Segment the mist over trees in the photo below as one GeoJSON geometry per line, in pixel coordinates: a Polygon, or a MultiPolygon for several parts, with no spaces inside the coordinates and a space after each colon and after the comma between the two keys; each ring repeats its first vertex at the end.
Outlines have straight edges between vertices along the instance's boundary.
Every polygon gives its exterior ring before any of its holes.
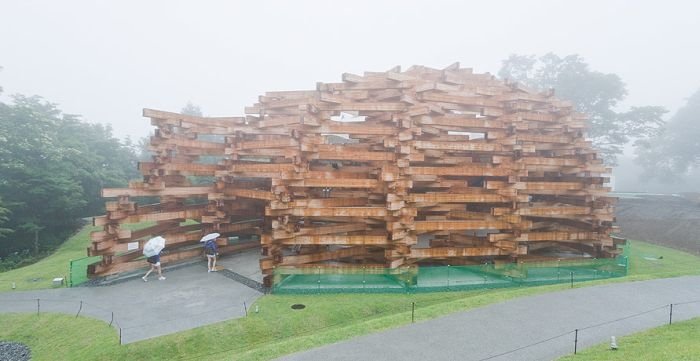
{"type": "Polygon", "coordinates": [[[625,84],[617,74],[608,74],[592,70],[582,57],[575,54],[561,57],[551,52],[538,58],[533,55],[512,55],[503,61],[498,74],[501,78],[519,82],[529,87],[541,90],[555,89],[557,98],[572,101],[577,111],[584,113],[588,116],[587,137],[591,140],[606,164],[615,165],[618,155],[622,154],[624,146],[631,141],[655,136],[663,124],[662,115],[667,112],[665,108],[658,106],[635,106],[624,112],[616,110],[617,105],[628,95],[625,84]]]}
{"type": "Polygon", "coordinates": [[[35,254],[52,250],[69,236],[80,224],[80,218],[104,213],[104,201],[101,196],[101,188],[106,187],[122,187],[127,185],[129,179],[138,178],[134,147],[128,138],[123,142],[113,137],[111,127],[100,124],[87,123],[78,116],[64,113],[53,104],[37,96],[12,95],[9,103],[0,102],[0,258],[16,251],[35,254]]]}
{"type": "Polygon", "coordinates": [[[185,115],[189,115],[202,117],[203,115],[202,111],[200,106],[195,105],[191,102],[188,102],[185,107],[181,109],[180,113],[185,115]]]}
{"type": "Polygon", "coordinates": [[[697,171],[700,165],[700,88],[688,98],[686,105],[679,109],[668,122],[658,136],[654,139],[639,140],[636,150],[636,161],[645,168],[644,177],[648,179],[657,179],[667,182],[673,182],[678,179],[677,176],[693,171],[697,171]]]}

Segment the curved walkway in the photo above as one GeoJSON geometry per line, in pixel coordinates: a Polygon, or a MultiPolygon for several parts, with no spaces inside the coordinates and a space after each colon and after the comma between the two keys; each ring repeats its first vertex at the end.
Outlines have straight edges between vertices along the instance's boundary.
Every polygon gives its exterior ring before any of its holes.
{"type": "Polygon", "coordinates": [[[56,312],[82,315],[99,319],[109,323],[121,331],[122,344],[164,335],[230,319],[243,317],[246,313],[244,306],[252,303],[263,294],[224,276],[223,272],[207,273],[205,264],[200,263],[165,271],[166,280],[158,282],[157,277],[152,274],[148,282],[143,282],[140,277],[108,286],[67,288],[16,292],[0,292],[0,312],[49,312],[56,312]]]}
{"type": "MultiPolygon", "coordinates": [[[[700,276],[693,276],[587,287],[520,298],[476,309],[365,336],[299,353],[286,356],[282,360],[484,360],[503,361],[507,360],[532,361],[551,360],[574,352],[575,329],[579,329],[578,336],[578,350],[609,340],[611,336],[621,336],[669,323],[670,304],[673,303],[673,321],[680,321],[700,316],[700,276]]],[[[619,347],[624,348],[623,342],[619,347]]]]}

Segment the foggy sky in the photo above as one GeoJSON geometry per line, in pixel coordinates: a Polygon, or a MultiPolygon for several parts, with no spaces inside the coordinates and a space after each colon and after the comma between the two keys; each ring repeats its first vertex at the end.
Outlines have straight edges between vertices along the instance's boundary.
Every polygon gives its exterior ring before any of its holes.
{"type": "Polygon", "coordinates": [[[242,115],[243,107],[254,103],[259,95],[272,90],[314,89],[317,81],[338,82],[343,72],[383,71],[400,64],[404,69],[413,64],[442,68],[456,61],[479,72],[497,73],[502,60],[512,53],[541,55],[551,51],[561,56],[573,53],[581,54],[594,70],[616,73],[626,82],[629,94],[625,105],[662,105],[675,112],[700,85],[700,4],[692,1],[382,1],[189,1],[4,1],[0,2],[0,84],[4,89],[4,101],[9,93],[37,94],[57,104],[64,112],[83,115],[86,120],[111,124],[117,137],[143,138],[152,130],[148,120],[140,116],[143,107],[178,111],[189,101],[201,106],[206,116],[242,115]]]}

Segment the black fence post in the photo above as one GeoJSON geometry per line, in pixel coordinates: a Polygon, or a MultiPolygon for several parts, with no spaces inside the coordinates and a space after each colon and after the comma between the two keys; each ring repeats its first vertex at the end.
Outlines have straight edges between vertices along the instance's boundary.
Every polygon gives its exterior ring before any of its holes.
{"type": "Polygon", "coordinates": [[[572,271],[570,272],[571,282],[571,287],[569,288],[573,288],[574,278],[574,272],[572,271]]]}
{"type": "Polygon", "coordinates": [[[41,314],[40,313],[40,300],[41,299],[37,298],[37,315],[41,314]]]}
{"type": "Polygon", "coordinates": [[[672,323],[673,308],[673,304],[671,302],[670,306],[669,323],[670,326],[672,323]]]}
{"type": "Polygon", "coordinates": [[[122,342],[122,329],[123,328],[119,327],[119,343],[121,346],[122,342]]]}
{"type": "Polygon", "coordinates": [[[415,311],[415,302],[412,302],[412,323],[414,323],[415,317],[414,319],[415,311]]]}
{"type": "Polygon", "coordinates": [[[114,313],[115,312],[111,311],[111,319],[109,325],[111,327],[113,323],[114,319],[114,313]]]}
{"type": "Polygon", "coordinates": [[[83,301],[81,299],[80,304],[80,306],[78,311],[76,315],[76,319],[78,317],[82,309],[83,305],[83,301]]]}
{"type": "Polygon", "coordinates": [[[247,306],[245,301],[243,302],[245,314],[246,318],[248,315],[247,310],[247,306]]]}
{"type": "Polygon", "coordinates": [[[575,341],[574,354],[577,354],[577,349],[578,333],[578,329],[576,329],[575,332],[575,341]]]}

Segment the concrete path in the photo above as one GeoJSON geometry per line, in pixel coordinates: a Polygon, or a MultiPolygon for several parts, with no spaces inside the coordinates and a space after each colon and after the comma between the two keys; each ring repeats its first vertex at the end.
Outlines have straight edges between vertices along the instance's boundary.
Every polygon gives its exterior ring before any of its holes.
{"type": "MultiPolygon", "coordinates": [[[[365,336],[303,352],[286,356],[282,360],[482,360],[506,361],[551,360],[574,352],[574,329],[578,329],[578,350],[609,340],[611,336],[621,336],[669,323],[670,304],[674,302],[673,321],[680,321],[700,316],[700,276],[686,277],[588,287],[515,299],[509,301],[365,336]],[[519,351],[506,353],[521,348],[519,351]]],[[[628,347],[623,343],[619,343],[620,348],[628,347]]]]}
{"type": "Polygon", "coordinates": [[[207,273],[206,264],[203,262],[163,272],[167,279],[161,282],[152,274],[148,282],[143,282],[139,277],[109,286],[68,288],[44,290],[0,293],[0,312],[36,312],[38,307],[41,312],[58,312],[72,314],[77,314],[83,301],[80,314],[110,322],[114,313],[113,326],[121,329],[123,343],[128,343],[245,316],[244,301],[247,307],[263,294],[224,276],[223,272],[207,273]]]}
{"type": "Polygon", "coordinates": [[[260,283],[263,283],[263,276],[259,265],[260,255],[260,248],[255,248],[253,249],[245,250],[235,254],[225,256],[217,261],[217,265],[218,265],[260,283]]]}

